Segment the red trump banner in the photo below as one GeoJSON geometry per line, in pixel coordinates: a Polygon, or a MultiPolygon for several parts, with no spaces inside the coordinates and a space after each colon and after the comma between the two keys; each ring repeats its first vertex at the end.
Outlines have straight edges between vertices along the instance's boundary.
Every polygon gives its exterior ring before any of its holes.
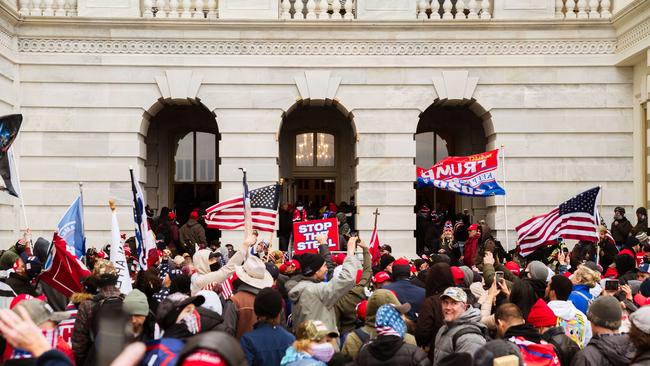
{"type": "Polygon", "coordinates": [[[327,240],[330,250],[338,250],[339,246],[338,223],[336,218],[330,218],[326,219],[297,222],[293,223],[293,231],[294,253],[299,254],[310,252],[317,253],[319,244],[316,240],[316,236],[322,233],[327,234],[328,238],[327,240]]]}
{"type": "Polygon", "coordinates": [[[505,195],[505,191],[498,184],[496,178],[496,172],[498,165],[498,150],[494,150],[483,153],[469,156],[450,156],[440,161],[428,169],[417,167],[417,179],[418,187],[433,187],[454,192],[462,195],[471,196],[482,196],[505,195]]]}

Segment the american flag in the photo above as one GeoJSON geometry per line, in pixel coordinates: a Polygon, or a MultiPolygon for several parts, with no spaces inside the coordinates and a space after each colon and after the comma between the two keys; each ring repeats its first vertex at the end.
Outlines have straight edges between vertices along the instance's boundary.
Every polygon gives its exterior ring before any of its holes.
{"type": "Polygon", "coordinates": [[[541,247],[557,238],[580,240],[598,242],[598,217],[596,207],[596,201],[601,187],[596,187],[579,194],[565,202],[546,214],[534,217],[516,227],[519,248],[521,256],[526,256],[541,247]]]}
{"type": "MultiPolygon", "coordinates": [[[[252,190],[248,192],[250,199],[252,228],[260,231],[271,232],[275,230],[280,191],[279,185],[275,184],[252,190]]],[[[244,204],[244,196],[240,196],[220,202],[206,210],[205,220],[208,227],[224,230],[233,230],[241,228],[245,226],[244,204]]]]}

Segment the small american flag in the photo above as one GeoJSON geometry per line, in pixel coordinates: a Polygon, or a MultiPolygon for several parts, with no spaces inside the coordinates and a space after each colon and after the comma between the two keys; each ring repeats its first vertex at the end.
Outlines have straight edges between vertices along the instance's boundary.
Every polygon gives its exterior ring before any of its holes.
{"type": "MultiPolygon", "coordinates": [[[[250,197],[252,228],[260,231],[271,232],[275,230],[280,191],[279,185],[275,184],[252,190],[248,193],[250,197]]],[[[241,228],[245,226],[244,201],[244,196],[240,196],[220,202],[206,210],[205,220],[208,227],[224,230],[233,230],[241,228]]]]}
{"type": "Polygon", "coordinates": [[[579,194],[565,202],[546,214],[534,217],[516,227],[519,248],[521,256],[526,256],[548,243],[557,238],[580,240],[598,242],[598,217],[596,207],[596,201],[601,187],[596,187],[579,194]]]}

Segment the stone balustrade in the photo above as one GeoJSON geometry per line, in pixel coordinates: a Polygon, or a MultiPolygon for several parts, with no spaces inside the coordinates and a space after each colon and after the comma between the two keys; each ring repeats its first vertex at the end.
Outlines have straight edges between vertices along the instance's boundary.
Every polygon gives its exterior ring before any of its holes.
{"type": "Polygon", "coordinates": [[[569,20],[578,19],[608,19],[612,16],[611,12],[612,0],[556,0],[556,18],[569,20]]]}
{"type": "Polygon", "coordinates": [[[217,0],[143,0],[143,9],[142,16],[146,18],[170,18],[217,19],[218,15],[217,10],[217,0]]]}
{"type": "Polygon", "coordinates": [[[305,20],[329,20],[352,19],[356,19],[356,12],[355,8],[356,0],[280,0],[280,19],[305,20]]]}
{"type": "Polygon", "coordinates": [[[492,15],[491,10],[492,8],[490,0],[415,0],[417,5],[417,10],[416,19],[443,20],[466,19],[491,19],[492,15]]]}
{"type": "Polygon", "coordinates": [[[77,16],[77,0],[18,0],[17,4],[19,13],[22,16],[77,16]]]}

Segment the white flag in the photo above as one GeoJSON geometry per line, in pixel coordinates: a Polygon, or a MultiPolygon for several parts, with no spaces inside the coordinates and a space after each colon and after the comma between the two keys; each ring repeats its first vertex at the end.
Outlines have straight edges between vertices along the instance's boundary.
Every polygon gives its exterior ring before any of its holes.
{"type": "Polygon", "coordinates": [[[118,277],[118,281],[116,287],[119,288],[121,293],[125,295],[132,291],[132,286],[128,268],[128,263],[125,256],[124,248],[121,242],[121,236],[116,213],[114,210],[112,213],[111,241],[110,256],[110,260],[113,264],[116,270],[118,277]]]}

